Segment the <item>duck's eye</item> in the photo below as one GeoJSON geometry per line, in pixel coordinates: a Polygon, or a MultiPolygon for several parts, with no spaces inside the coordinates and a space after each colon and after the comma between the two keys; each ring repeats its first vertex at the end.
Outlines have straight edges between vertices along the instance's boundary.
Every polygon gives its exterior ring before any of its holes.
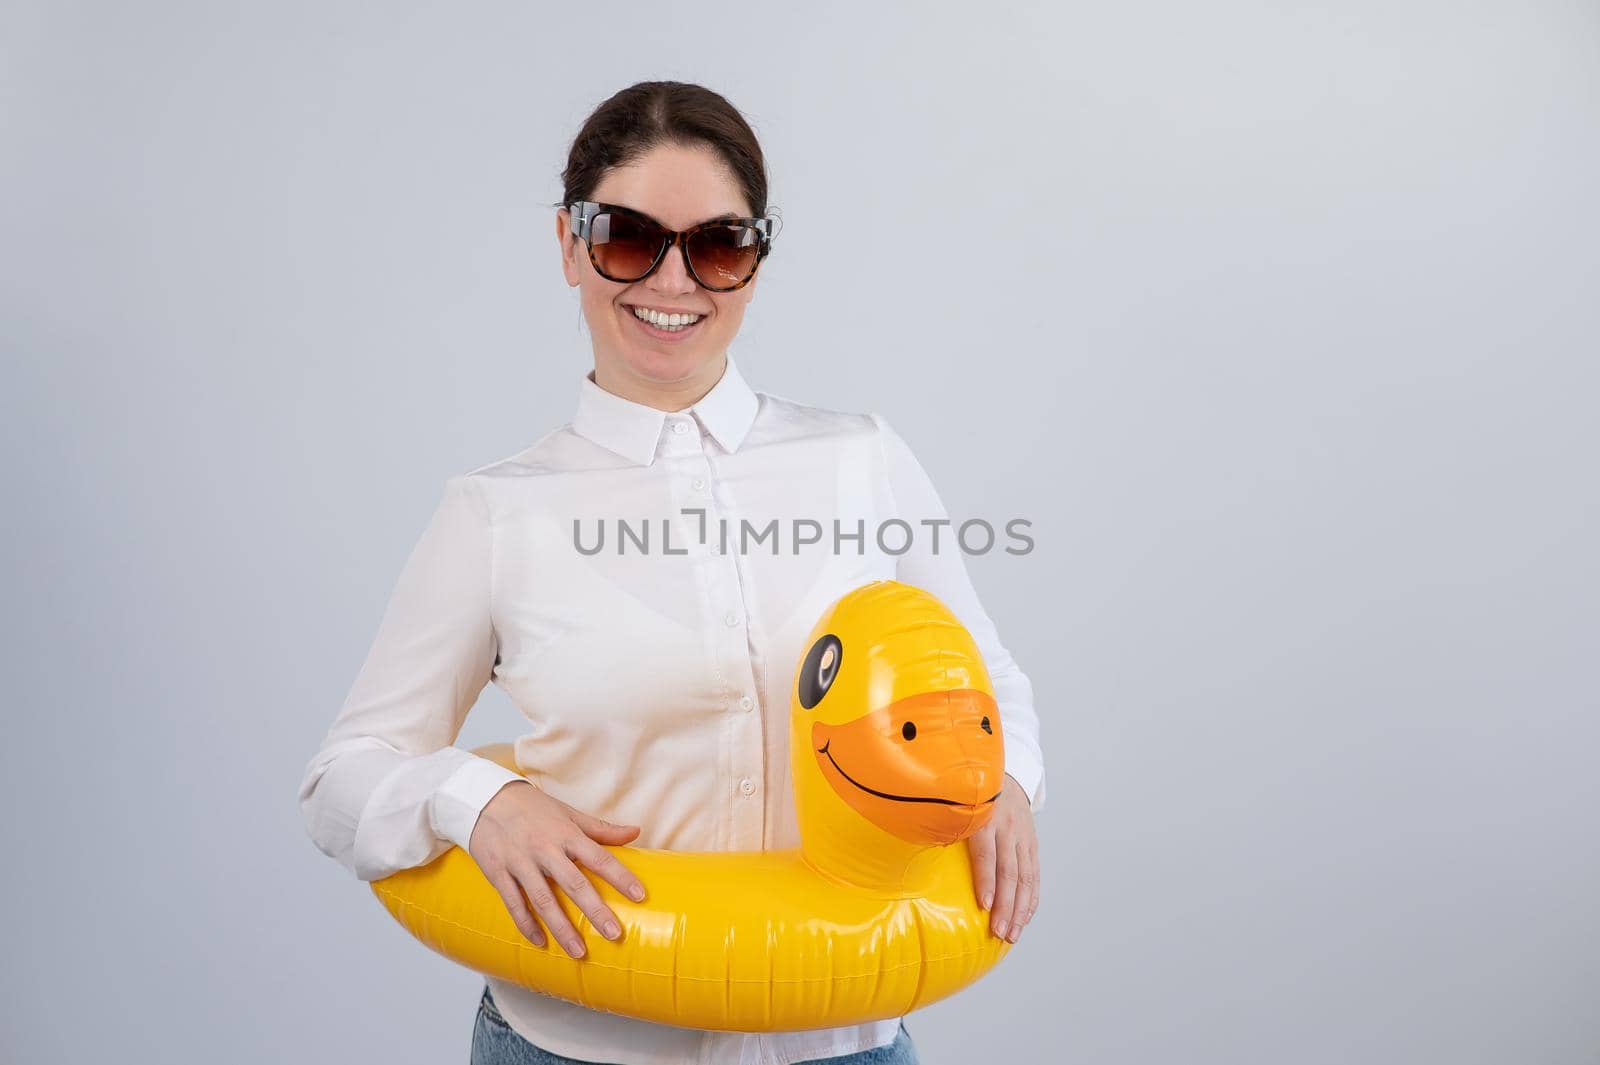
{"type": "Polygon", "coordinates": [[[802,707],[808,710],[814,708],[821,700],[830,687],[837,675],[842,657],[842,645],[838,638],[831,634],[825,634],[815,643],[808,653],[799,672],[797,694],[802,707]]]}
{"type": "Polygon", "coordinates": [[[981,721],[980,726],[986,733],[992,734],[992,730],[988,716],[984,716],[981,721]]]}
{"type": "Polygon", "coordinates": [[[917,731],[913,722],[907,720],[902,727],[902,736],[908,741],[914,739],[917,731]]]}

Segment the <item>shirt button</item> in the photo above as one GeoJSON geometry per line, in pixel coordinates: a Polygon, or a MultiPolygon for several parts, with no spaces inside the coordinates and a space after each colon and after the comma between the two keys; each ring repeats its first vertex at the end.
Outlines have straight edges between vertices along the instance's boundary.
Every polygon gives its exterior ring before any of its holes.
{"type": "Polygon", "coordinates": [[[725,624],[729,627],[736,627],[740,622],[739,614],[730,612],[725,617],[725,624]]]}
{"type": "Polygon", "coordinates": [[[742,709],[748,711],[753,709],[754,705],[754,700],[749,696],[745,696],[740,699],[739,704],[742,709]]]}
{"type": "Polygon", "coordinates": [[[698,477],[693,479],[691,483],[694,490],[699,491],[704,489],[705,483],[704,479],[698,477]]]}
{"type": "Polygon", "coordinates": [[[672,425],[672,432],[678,435],[682,435],[687,432],[687,425],[682,422],[674,422],[672,425]]]}
{"type": "Polygon", "coordinates": [[[750,778],[746,778],[741,781],[740,786],[741,791],[747,796],[753,794],[755,787],[754,783],[750,778]]]}

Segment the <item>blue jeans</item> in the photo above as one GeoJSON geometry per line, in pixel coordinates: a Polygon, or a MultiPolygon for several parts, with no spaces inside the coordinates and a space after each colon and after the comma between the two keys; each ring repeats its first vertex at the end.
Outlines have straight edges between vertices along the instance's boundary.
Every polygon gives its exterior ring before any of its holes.
{"type": "MultiPolygon", "coordinates": [[[[512,1029],[498,1010],[486,985],[480,1002],[473,1034],[470,1063],[474,1065],[594,1065],[544,1050],[526,1039],[512,1029]]],[[[915,1047],[903,1022],[891,1044],[850,1054],[803,1062],[798,1065],[919,1065],[915,1047]]]]}

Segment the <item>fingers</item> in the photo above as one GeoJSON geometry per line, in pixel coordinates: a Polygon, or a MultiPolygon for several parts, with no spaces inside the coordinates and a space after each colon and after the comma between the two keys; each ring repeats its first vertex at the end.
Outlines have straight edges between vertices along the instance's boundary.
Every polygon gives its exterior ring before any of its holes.
{"type": "Polygon", "coordinates": [[[636,875],[610,851],[588,839],[571,841],[567,849],[569,856],[582,863],[616,888],[620,892],[637,902],[644,899],[644,887],[636,875]]]}
{"type": "Polygon", "coordinates": [[[585,872],[575,863],[574,858],[587,864],[611,857],[599,845],[586,838],[569,840],[566,851],[556,863],[552,872],[567,895],[589,919],[593,926],[609,939],[618,941],[622,934],[621,925],[614,913],[603,900],[585,872]]]}
{"type": "Polygon", "coordinates": [[[543,947],[546,942],[543,931],[533,917],[518,881],[508,870],[501,869],[488,878],[501,897],[516,926],[525,937],[537,946],[543,947]]]}
{"type": "Polygon", "coordinates": [[[1039,872],[1036,849],[1032,842],[1021,842],[1018,847],[1019,879],[1016,908],[1011,921],[1012,926],[1010,941],[1015,943],[1022,930],[1032,918],[1037,909],[1039,898],[1039,872]]]}
{"type": "Polygon", "coordinates": [[[992,825],[987,825],[969,837],[969,848],[974,877],[974,887],[980,906],[989,911],[993,905],[995,889],[995,832],[992,825]]]}
{"type": "Polygon", "coordinates": [[[641,829],[637,825],[622,825],[607,821],[568,806],[567,808],[574,823],[589,836],[593,837],[604,843],[613,844],[624,843],[636,836],[641,829]]]}
{"type": "Polygon", "coordinates": [[[572,958],[581,958],[585,952],[582,940],[562,909],[556,896],[545,876],[545,870],[533,862],[525,860],[514,867],[514,873],[534,910],[555,939],[572,958]]]}
{"type": "Polygon", "coordinates": [[[1017,900],[1017,891],[1020,882],[1016,844],[1009,839],[997,846],[995,902],[991,915],[991,928],[997,937],[1010,940],[1011,923],[1017,900]]]}

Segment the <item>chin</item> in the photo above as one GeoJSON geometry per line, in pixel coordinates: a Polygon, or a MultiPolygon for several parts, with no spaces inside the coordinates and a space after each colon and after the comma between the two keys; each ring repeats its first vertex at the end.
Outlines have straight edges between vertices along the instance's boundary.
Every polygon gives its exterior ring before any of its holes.
{"type": "Polygon", "coordinates": [[[675,382],[692,376],[705,365],[714,360],[715,350],[696,345],[695,350],[683,349],[658,350],[633,343],[623,345],[622,354],[630,369],[638,376],[663,383],[675,382]]]}

